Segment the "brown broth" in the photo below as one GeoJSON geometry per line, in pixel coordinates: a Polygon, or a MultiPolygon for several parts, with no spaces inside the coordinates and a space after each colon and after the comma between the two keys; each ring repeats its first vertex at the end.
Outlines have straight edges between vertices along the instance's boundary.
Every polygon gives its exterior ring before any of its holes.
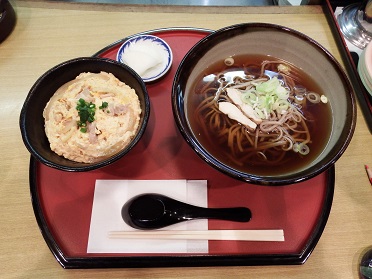
{"type": "MultiPolygon", "coordinates": [[[[215,131],[203,129],[195,119],[195,111],[197,107],[204,98],[199,92],[206,84],[203,78],[210,75],[214,76],[218,73],[225,73],[235,71],[242,73],[242,65],[255,65],[257,74],[263,60],[277,61],[281,61],[270,56],[241,56],[239,57],[234,57],[235,64],[229,67],[225,65],[223,60],[207,68],[203,74],[199,77],[193,86],[193,93],[187,95],[186,103],[186,115],[188,119],[189,125],[195,137],[211,155],[221,162],[234,168],[240,171],[257,175],[268,175],[268,176],[292,173],[299,170],[318,157],[326,145],[330,134],[332,122],[330,105],[321,103],[309,105],[304,113],[307,116],[312,115],[314,122],[307,122],[311,137],[311,141],[308,145],[310,149],[310,153],[306,156],[302,156],[292,151],[285,152],[285,163],[280,163],[274,166],[264,167],[261,165],[257,165],[255,161],[250,161],[244,162],[242,166],[234,163],[229,157],[231,154],[230,150],[226,143],[220,144],[216,141],[208,140],[214,137],[215,131]]],[[[309,91],[316,92],[321,95],[326,95],[312,78],[300,69],[292,65],[284,63],[291,66],[291,71],[296,73],[296,84],[302,85],[309,91]]]]}

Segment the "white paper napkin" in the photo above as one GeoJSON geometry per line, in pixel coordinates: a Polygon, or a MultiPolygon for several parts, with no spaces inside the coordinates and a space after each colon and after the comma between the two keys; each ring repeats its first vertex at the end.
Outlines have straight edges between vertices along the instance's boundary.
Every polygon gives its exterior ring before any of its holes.
{"type": "MultiPolygon", "coordinates": [[[[110,231],[134,231],[136,230],[126,224],[121,217],[121,209],[124,203],[131,198],[137,195],[145,193],[156,193],[163,194],[175,199],[198,206],[207,207],[207,180],[96,180],[90,227],[87,251],[89,253],[208,253],[208,240],[164,240],[112,239],[107,236],[110,231]]],[[[207,220],[193,220],[172,225],[166,228],[168,230],[208,230],[208,224],[207,220]]]]}

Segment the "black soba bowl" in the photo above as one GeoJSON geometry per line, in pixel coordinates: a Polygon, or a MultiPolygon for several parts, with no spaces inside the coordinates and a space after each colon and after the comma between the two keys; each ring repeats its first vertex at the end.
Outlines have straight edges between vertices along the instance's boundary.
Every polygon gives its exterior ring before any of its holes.
{"type": "Polygon", "coordinates": [[[356,120],[356,107],[354,94],[350,82],[337,61],[327,50],[314,40],[299,32],[283,26],[263,23],[246,23],[223,28],[210,34],[197,43],[186,55],[181,62],[175,76],[172,91],[172,105],[175,121],[182,135],[195,152],[207,163],[223,173],[240,180],[259,185],[288,185],[309,179],[323,172],[333,165],[346,149],[354,132],[356,120]],[[260,77],[271,80],[262,87],[252,80],[260,77]],[[249,82],[237,91],[228,87],[244,82],[249,82]],[[278,110],[279,105],[283,98],[286,105],[278,110]],[[281,95],[279,87],[283,87],[287,95],[281,95]],[[268,85],[273,83],[277,84],[272,88],[268,85]],[[269,61],[264,67],[262,61],[269,61]]]}
{"type": "Polygon", "coordinates": [[[66,61],[52,68],[43,74],[35,83],[30,90],[23,106],[20,116],[20,127],[23,140],[26,147],[34,158],[46,165],[64,171],[79,172],[92,170],[106,166],[115,162],[121,158],[131,150],[138,142],[141,138],[146,128],[150,112],[150,106],[149,97],[144,83],[137,73],[127,66],[123,64],[109,59],[89,57],[82,57],[66,61]],[[131,139],[128,145],[110,157],[106,158],[94,163],[83,163],[70,160],[58,155],[51,150],[49,142],[45,132],[43,113],[44,108],[57,89],[68,82],[75,79],[81,73],[87,72],[94,73],[100,73],[101,71],[111,73],[122,82],[134,89],[139,98],[141,111],[140,122],[135,134],[131,139]]]}

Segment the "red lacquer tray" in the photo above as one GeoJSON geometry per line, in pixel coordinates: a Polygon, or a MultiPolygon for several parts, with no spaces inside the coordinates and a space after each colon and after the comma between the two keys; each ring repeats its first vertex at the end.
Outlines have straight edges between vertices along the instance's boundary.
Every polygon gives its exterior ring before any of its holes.
{"type": "MultiPolygon", "coordinates": [[[[156,83],[147,85],[151,104],[150,119],[144,136],[131,152],[122,159],[107,167],[86,173],[72,173],[60,171],[46,166],[31,158],[30,171],[30,185],[35,215],[47,244],[60,264],[66,268],[139,267],[229,265],[298,264],[304,263],[311,253],[318,241],[326,224],[332,203],[334,187],[334,167],[310,180],[293,185],[272,187],[252,185],[231,178],[219,172],[202,161],[184,140],[178,130],[173,119],[171,104],[171,90],[174,74],[181,60],[189,49],[198,41],[211,31],[202,29],[173,28],[153,30],[148,32],[165,40],[173,50],[174,60],[171,70],[164,78],[156,83]],[[284,229],[285,242],[209,241],[209,253],[202,254],[87,254],[87,247],[95,183],[96,179],[139,179],[143,180],[168,179],[206,179],[208,183],[208,207],[248,206],[252,211],[252,220],[247,223],[240,223],[212,220],[208,221],[209,229],[284,229]]],[[[126,38],[111,45],[94,55],[114,59],[118,48],[126,38]]]]}

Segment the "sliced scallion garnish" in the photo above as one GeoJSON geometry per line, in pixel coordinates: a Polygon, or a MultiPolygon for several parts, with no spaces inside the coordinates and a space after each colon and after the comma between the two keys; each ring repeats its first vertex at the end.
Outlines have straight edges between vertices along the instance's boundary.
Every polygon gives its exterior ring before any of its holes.
{"type": "Polygon", "coordinates": [[[87,103],[84,99],[80,98],[78,101],[76,108],[78,112],[78,114],[80,118],[78,122],[77,121],[77,126],[79,127],[81,132],[86,133],[87,131],[87,122],[91,123],[95,120],[94,116],[95,116],[96,105],[91,102],[87,103]]]}

